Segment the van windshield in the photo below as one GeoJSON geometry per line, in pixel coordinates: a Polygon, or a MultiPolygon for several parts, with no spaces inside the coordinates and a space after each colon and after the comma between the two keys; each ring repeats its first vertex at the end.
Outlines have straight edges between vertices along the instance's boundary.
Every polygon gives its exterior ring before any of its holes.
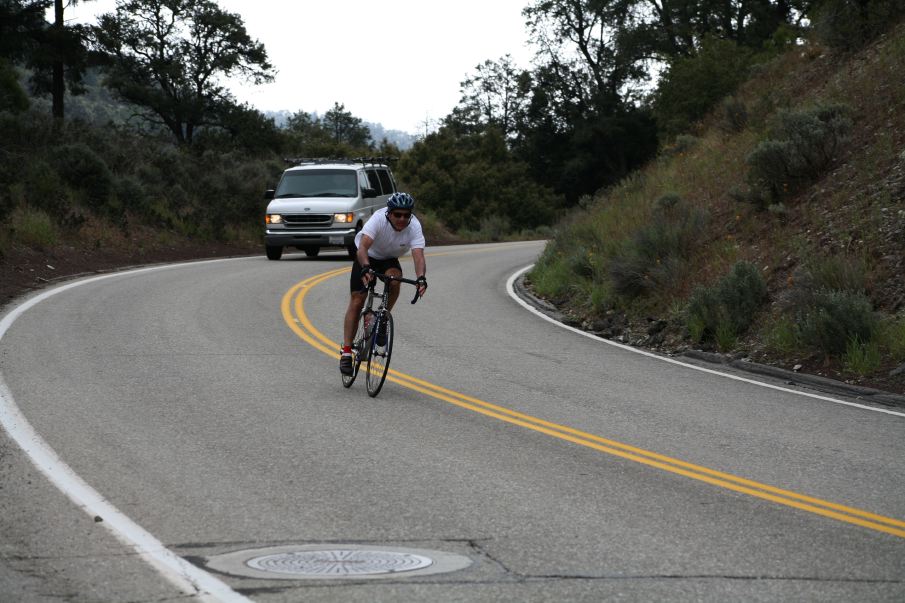
{"type": "Polygon", "coordinates": [[[284,173],[275,192],[275,198],[302,197],[356,197],[358,193],[356,172],[353,170],[320,169],[316,170],[290,171],[284,173]]]}

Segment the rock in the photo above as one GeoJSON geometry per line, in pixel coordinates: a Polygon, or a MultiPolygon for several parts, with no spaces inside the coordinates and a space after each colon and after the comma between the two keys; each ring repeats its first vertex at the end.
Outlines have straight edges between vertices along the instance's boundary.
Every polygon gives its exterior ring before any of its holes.
{"type": "Polygon", "coordinates": [[[889,376],[891,377],[900,375],[905,374],[905,364],[903,364],[889,372],[889,376]]]}
{"type": "Polygon", "coordinates": [[[666,320],[655,320],[657,321],[652,321],[650,325],[647,330],[648,335],[653,336],[658,334],[666,328],[667,324],[666,320]]]}
{"type": "Polygon", "coordinates": [[[800,371],[803,367],[801,364],[797,364],[793,366],[792,370],[796,372],[800,371]]]}

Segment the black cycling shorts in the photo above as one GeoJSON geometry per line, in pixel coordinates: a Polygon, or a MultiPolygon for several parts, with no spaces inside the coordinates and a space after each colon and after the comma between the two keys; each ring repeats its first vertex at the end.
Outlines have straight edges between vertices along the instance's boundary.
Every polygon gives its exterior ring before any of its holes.
{"type": "MultiPolygon", "coordinates": [[[[397,268],[401,273],[402,269],[398,258],[393,258],[380,260],[369,257],[370,267],[373,271],[380,273],[384,273],[391,268],[397,268]]],[[[363,284],[361,278],[361,267],[356,258],[353,264],[350,279],[350,290],[352,293],[359,292],[366,292],[367,290],[363,284]]]]}

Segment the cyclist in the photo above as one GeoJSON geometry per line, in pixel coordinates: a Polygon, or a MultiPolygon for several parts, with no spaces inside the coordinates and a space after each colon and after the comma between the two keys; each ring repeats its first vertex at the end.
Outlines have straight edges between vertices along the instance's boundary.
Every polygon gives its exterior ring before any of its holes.
{"type": "MultiPolygon", "coordinates": [[[[340,371],[347,376],[353,373],[352,341],[358,326],[359,317],[366,299],[368,286],[375,272],[402,277],[402,269],[398,258],[411,250],[418,287],[418,294],[423,295],[427,289],[425,254],[425,240],[420,222],[413,214],[415,200],[409,193],[395,192],[388,200],[386,210],[378,210],[355,237],[357,252],[350,276],[350,299],[344,318],[344,330],[340,361],[340,371]]],[[[399,295],[400,283],[396,281],[389,281],[390,291],[388,305],[391,310],[399,295]]],[[[378,345],[382,334],[378,332],[378,345]]]]}

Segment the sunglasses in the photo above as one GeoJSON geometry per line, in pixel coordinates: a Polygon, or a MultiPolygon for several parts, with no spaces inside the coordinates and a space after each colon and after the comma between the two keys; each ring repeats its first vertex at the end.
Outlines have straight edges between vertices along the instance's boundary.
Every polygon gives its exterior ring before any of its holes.
{"type": "Polygon", "coordinates": [[[389,214],[394,218],[399,219],[410,220],[412,213],[410,212],[403,212],[393,211],[389,214]]]}

